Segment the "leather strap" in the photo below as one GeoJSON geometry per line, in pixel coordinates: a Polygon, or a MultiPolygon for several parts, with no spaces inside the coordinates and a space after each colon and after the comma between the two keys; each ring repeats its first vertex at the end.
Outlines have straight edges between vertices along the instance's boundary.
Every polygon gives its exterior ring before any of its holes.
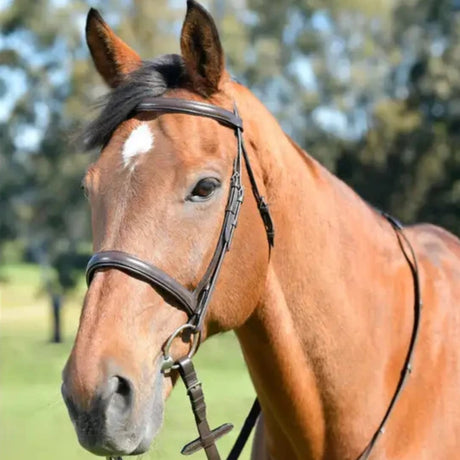
{"type": "Polygon", "coordinates": [[[403,225],[396,219],[387,213],[377,210],[392,226],[396,233],[400,247],[406,260],[409,265],[413,279],[414,293],[414,320],[412,333],[409,347],[397,387],[392,398],[385,414],[379,426],[368,444],[357,460],[367,460],[370,456],[379,438],[384,434],[386,425],[413,369],[413,358],[419,334],[421,315],[423,304],[421,294],[418,264],[415,252],[409,240],[403,230],[403,225]],[[410,256],[407,254],[406,247],[409,248],[410,256]]]}
{"type": "Polygon", "coordinates": [[[233,429],[233,425],[229,424],[225,424],[215,430],[211,430],[207,421],[205,401],[201,383],[198,379],[192,362],[190,358],[186,358],[181,360],[177,363],[182,380],[186,386],[192,409],[200,438],[189,443],[183,448],[181,453],[185,455],[189,455],[202,448],[204,449],[208,460],[221,460],[215,444],[216,440],[233,429]]]}
{"type": "Polygon", "coordinates": [[[205,117],[213,119],[225,125],[234,129],[238,128],[243,132],[243,123],[240,117],[236,114],[230,111],[217,106],[201,102],[189,100],[165,97],[149,98],[138,104],[136,108],[136,112],[147,111],[151,112],[178,113],[205,117]]]}
{"type": "Polygon", "coordinates": [[[235,443],[226,460],[237,460],[241,454],[243,450],[261,412],[260,404],[257,398],[256,398],[246,419],[235,443]]]}
{"type": "MultiPolygon", "coordinates": [[[[274,225],[269,209],[268,204],[260,193],[256,182],[254,173],[248,156],[243,137],[239,135],[239,141],[240,145],[239,148],[242,152],[248,174],[250,181],[253,194],[256,200],[258,206],[259,212],[262,218],[267,236],[270,248],[274,247],[274,235],[275,237],[274,225]]],[[[235,112],[237,109],[235,106],[235,112]]]]}
{"type": "Polygon", "coordinates": [[[96,271],[105,268],[115,268],[125,272],[132,276],[148,282],[154,287],[158,287],[174,298],[187,313],[190,317],[194,314],[196,307],[196,300],[193,294],[167,274],[160,269],[130,254],[120,251],[111,250],[113,251],[104,251],[94,254],[89,261],[86,270],[86,281],[89,286],[96,271]]]}
{"type": "Polygon", "coordinates": [[[204,319],[226,254],[230,249],[234,234],[237,224],[241,207],[244,197],[244,189],[241,182],[241,153],[239,149],[234,164],[233,174],[231,179],[229,196],[225,211],[224,220],[215,251],[207,270],[196,290],[197,304],[195,317],[190,321],[193,321],[197,330],[201,330],[204,319]]]}
{"type": "MultiPolygon", "coordinates": [[[[201,385],[191,371],[191,380],[198,382],[203,398],[201,399],[198,390],[198,397],[196,390],[192,393],[187,392],[189,396],[197,425],[199,433],[199,437],[195,440],[185,445],[181,451],[182,455],[190,455],[203,448],[205,443],[209,442],[209,439],[213,439],[212,444],[215,448],[214,442],[233,429],[233,425],[226,423],[211,431],[206,421],[206,414],[203,420],[205,424],[199,424],[194,408],[203,404],[205,410],[204,396],[201,389],[201,385]],[[203,431],[204,437],[202,435],[203,431]]],[[[226,460],[238,460],[246,444],[260,414],[261,409],[257,398],[254,403],[234,444],[226,460]]],[[[208,449],[205,452],[208,460],[221,460],[217,449],[208,449]]],[[[106,457],[107,460],[123,460],[122,457],[111,457],[106,457]]],[[[189,380],[186,374],[185,379],[182,377],[184,381],[189,380]]],[[[203,408],[198,411],[202,412],[203,408]]]]}

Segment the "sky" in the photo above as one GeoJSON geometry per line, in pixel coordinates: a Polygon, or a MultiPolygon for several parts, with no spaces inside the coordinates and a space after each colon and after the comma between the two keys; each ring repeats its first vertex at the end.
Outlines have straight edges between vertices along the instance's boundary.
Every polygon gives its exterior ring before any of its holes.
{"type": "MultiPolygon", "coordinates": [[[[58,42],[46,53],[37,53],[34,44],[34,37],[26,31],[20,31],[8,36],[0,35],[0,51],[6,49],[14,49],[24,61],[33,69],[38,70],[45,68],[48,63],[58,61],[60,65],[57,69],[47,71],[47,76],[50,82],[55,85],[60,85],[66,82],[69,76],[70,60],[65,44],[58,42]]],[[[0,65],[0,123],[8,120],[18,100],[26,94],[27,84],[26,74],[23,69],[0,65]]],[[[19,128],[19,132],[15,133],[15,145],[19,150],[32,151],[37,150],[49,120],[49,110],[46,103],[38,101],[33,108],[36,120],[35,124],[24,125],[19,128]]],[[[69,0],[51,0],[56,7],[64,6],[69,0]]],[[[4,9],[10,5],[11,0],[0,0],[0,10],[4,9]]],[[[82,41],[84,34],[84,18],[79,18],[82,34],[82,41]]]]}
{"type": "MultiPolygon", "coordinates": [[[[62,84],[68,77],[71,64],[69,54],[64,46],[56,46],[49,55],[36,53],[33,44],[33,38],[26,33],[17,33],[9,37],[0,36],[0,50],[10,47],[20,51],[21,56],[32,66],[38,68],[43,66],[47,59],[54,58],[58,55],[63,65],[48,76],[56,84],[62,84]]],[[[8,119],[16,101],[24,95],[27,83],[24,73],[21,69],[14,69],[4,66],[0,66],[0,122],[4,122],[8,119]]],[[[332,106],[320,105],[313,112],[312,119],[324,130],[343,137],[361,135],[367,126],[365,116],[354,129],[350,129],[349,121],[344,113],[332,106]]],[[[42,137],[41,134],[45,127],[48,117],[46,105],[35,108],[38,122],[33,126],[24,127],[18,136],[17,147],[22,149],[33,150],[37,147],[42,137]]],[[[290,71],[299,79],[306,91],[313,92],[317,90],[317,81],[311,61],[307,56],[295,56],[290,65],[290,71]]],[[[328,14],[325,10],[317,10],[311,17],[310,26],[318,33],[328,37],[331,42],[331,53],[337,47],[337,55],[341,54],[341,43],[335,39],[332,23],[328,14]]],[[[304,26],[302,20],[293,13],[284,33],[283,40],[287,43],[294,42],[304,26]]],[[[342,75],[344,80],[348,79],[350,72],[350,63],[345,60],[334,62],[336,72],[338,76],[342,75]]],[[[183,8],[184,0],[170,0],[171,8],[183,8]]],[[[6,8],[12,0],[0,0],[0,10],[6,8]]],[[[65,5],[69,0],[52,0],[56,7],[65,5]]],[[[84,17],[78,19],[83,41],[84,25],[84,17]]],[[[271,110],[276,109],[276,100],[268,100],[267,104],[271,110]]],[[[234,0],[240,2],[244,6],[245,0],[234,0]]],[[[250,14],[246,19],[251,20],[250,14]]]]}

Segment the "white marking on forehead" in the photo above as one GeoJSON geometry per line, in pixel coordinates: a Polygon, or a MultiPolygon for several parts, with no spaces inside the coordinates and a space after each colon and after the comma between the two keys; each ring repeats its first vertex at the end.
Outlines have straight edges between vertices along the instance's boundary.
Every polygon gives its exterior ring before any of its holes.
{"type": "Polygon", "coordinates": [[[122,155],[124,166],[126,167],[131,165],[132,170],[135,165],[132,160],[138,155],[147,153],[153,146],[154,142],[154,135],[147,124],[143,123],[132,131],[123,146],[122,155]]]}

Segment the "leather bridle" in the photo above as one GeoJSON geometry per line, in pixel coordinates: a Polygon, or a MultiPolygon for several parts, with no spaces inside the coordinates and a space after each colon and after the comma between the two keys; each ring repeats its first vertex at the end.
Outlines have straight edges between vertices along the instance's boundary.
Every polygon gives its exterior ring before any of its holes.
{"type": "MultiPolygon", "coordinates": [[[[182,450],[183,454],[188,455],[202,448],[205,450],[208,460],[221,460],[214,442],[233,428],[232,424],[225,424],[213,430],[209,426],[206,415],[206,407],[201,386],[194,369],[192,359],[199,345],[204,319],[226,254],[229,250],[238,219],[244,195],[244,189],[242,183],[242,162],[244,161],[255,200],[264,225],[270,251],[274,244],[274,226],[267,203],[259,191],[243,139],[243,124],[235,104],[233,112],[210,104],[194,101],[163,97],[147,99],[137,106],[135,112],[179,113],[210,118],[235,131],[237,143],[237,153],[234,160],[229,192],[222,227],[212,259],[203,277],[192,292],[162,270],[128,253],[120,251],[104,251],[94,254],[88,264],[86,271],[87,284],[90,284],[96,271],[106,268],[118,269],[151,285],[164,294],[168,302],[174,304],[184,310],[188,317],[188,321],[174,332],[167,341],[163,349],[162,373],[168,374],[173,368],[178,370],[187,388],[199,435],[197,439],[187,444],[182,450]],[[177,337],[190,340],[190,348],[187,355],[175,361],[170,355],[169,351],[173,341],[177,337]]],[[[415,305],[414,326],[409,349],[397,388],[383,419],[372,439],[358,460],[367,459],[379,438],[412,369],[412,361],[418,334],[422,301],[421,301],[419,277],[415,254],[398,221],[387,214],[382,213],[396,231],[399,243],[413,274],[415,305]],[[411,257],[407,256],[403,240],[411,251],[411,257]]],[[[237,460],[260,413],[260,406],[257,398],[230,453],[226,460],[237,460]]]]}
{"type": "Polygon", "coordinates": [[[151,284],[172,297],[177,305],[185,311],[189,318],[188,324],[193,331],[197,333],[201,330],[204,318],[225,256],[229,249],[238,220],[240,209],[244,196],[244,189],[242,183],[242,158],[245,161],[254,196],[257,202],[259,211],[264,223],[270,248],[274,242],[274,227],[266,201],[260,194],[249,160],[242,135],[243,127],[235,105],[234,113],[222,108],[200,102],[169,98],[153,98],[139,104],[135,111],[139,112],[180,113],[201,116],[211,118],[235,130],[237,141],[237,154],[233,164],[233,171],[230,181],[230,188],[223,223],[214,254],[208,267],[202,279],[198,284],[194,291],[190,291],[162,270],[130,254],[119,251],[105,251],[97,253],[90,259],[86,270],[87,283],[90,284],[94,273],[101,268],[116,268],[151,284]]]}
{"type": "MultiPolygon", "coordinates": [[[[90,284],[96,271],[106,268],[115,268],[148,283],[167,295],[171,302],[183,309],[188,314],[188,322],[180,327],[170,336],[163,349],[164,357],[161,371],[167,375],[173,368],[178,370],[187,388],[200,437],[183,447],[182,453],[190,454],[203,447],[209,460],[220,460],[215,441],[234,427],[227,423],[211,431],[207,421],[203,394],[192,363],[192,358],[199,344],[204,319],[226,254],[229,250],[237,223],[244,196],[244,188],[242,182],[242,164],[244,160],[254,196],[266,231],[269,248],[274,246],[274,226],[266,201],[259,191],[243,139],[243,125],[235,104],[233,112],[210,104],[187,100],[161,97],[145,100],[136,107],[135,112],[179,113],[211,118],[235,131],[237,143],[237,153],[233,163],[233,169],[223,223],[213,256],[204,276],[192,292],[162,270],[130,254],[120,251],[104,251],[94,254],[88,264],[86,271],[87,284],[90,284]],[[169,349],[174,339],[187,332],[190,342],[190,352],[184,357],[176,361],[170,356],[169,349]]],[[[254,422],[260,409],[253,416],[254,422]]],[[[258,409],[258,403],[253,406],[258,409]]]]}

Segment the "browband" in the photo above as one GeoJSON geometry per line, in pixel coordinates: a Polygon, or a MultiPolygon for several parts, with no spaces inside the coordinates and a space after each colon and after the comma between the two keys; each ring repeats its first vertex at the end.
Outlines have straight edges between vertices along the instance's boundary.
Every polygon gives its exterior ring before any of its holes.
{"type": "Polygon", "coordinates": [[[153,111],[167,113],[179,113],[204,117],[213,119],[229,127],[243,131],[243,123],[240,117],[235,113],[217,106],[201,102],[174,98],[162,97],[152,97],[143,101],[136,106],[135,112],[148,111],[153,111]]]}

